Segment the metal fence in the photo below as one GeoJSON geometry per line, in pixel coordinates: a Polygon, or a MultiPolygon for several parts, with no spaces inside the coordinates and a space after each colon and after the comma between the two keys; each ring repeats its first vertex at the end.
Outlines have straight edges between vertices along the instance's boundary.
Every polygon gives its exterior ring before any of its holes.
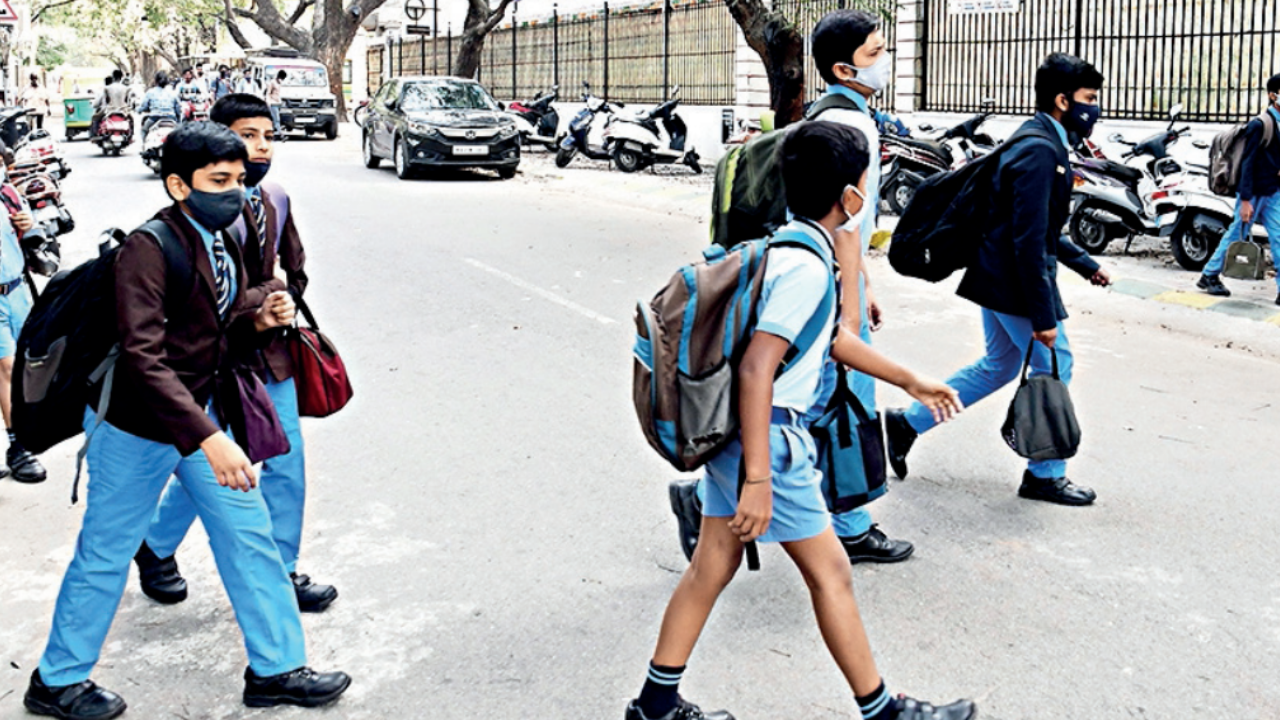
{"type": "MultiPolygon", "coordinates": [[[[812,61],[811,34],[818,21],[829,12],[839,9],[857,9],[871,12],[882,18],[882,28],[891,51],[896,50],[896,11],[900,0],[775,0],[774,7],[782,12],[805,36],[806,101],[817,100],[826,90],[827,84],[821,77],[816,65],[812,61]]],[[[895,83],[892,79],[881,96],[881,102],[891,102],[895,92],[895,83]]],[[[896,78],[896,63],[894,63],[893,77],[896,78]]]]}
{"type": "Polygon", "coordinates": [[[1173,104],[1183,103],[1185,120],[1229,123],[1256,113],[1265,102],[1264,81],[1280,69],[1280,3],[1275,0],[1024,0],[1015,13],[956,14],[949,11],[949,0],[926,0],[923,37],[925,63],[923,105],[929,111],[976,112],[984,98],[993,98],[1002,112],[1030,113],[1034,110],[1033,73],[1045,56],[1054,51],[1072,52],[1095,64],[1106,78],[1102,102],[1105,116],[1122,119],[1161,119],[1173,104]]]}

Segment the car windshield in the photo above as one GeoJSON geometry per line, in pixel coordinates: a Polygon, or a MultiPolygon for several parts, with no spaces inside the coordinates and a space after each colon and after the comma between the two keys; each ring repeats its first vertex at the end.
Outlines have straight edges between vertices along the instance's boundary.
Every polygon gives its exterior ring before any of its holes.
{"type": "Polygon", "coordinates": [[[487,92],[479,85],[463,83],[414,83],[406,86],[402,97],[402,109],[407,112],[418,112],[431,110],[454,109],[496,110],[496,104],[487,92]]]}
{"type": "Polygon", "coordinates": [[[282,82],[282,86],[297,87],[328,87],[326,71],[322,68],[299,67],[293,66],[269,66],[267,70],[267,78],[274,77],[282,70],[287,74],[282,82]]]}

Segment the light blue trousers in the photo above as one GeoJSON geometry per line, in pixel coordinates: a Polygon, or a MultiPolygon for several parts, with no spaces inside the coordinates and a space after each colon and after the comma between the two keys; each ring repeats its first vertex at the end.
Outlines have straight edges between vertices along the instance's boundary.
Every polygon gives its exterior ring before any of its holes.
{"type": "MultiPolygon", "coordinates": [[[[296,568],[302,531],[306,489],[304,449],[294,380],[290,378],[280,382],[272,379],[265,385],[290,444],[290,453],[266,461],[261,468],[260,488],[271,518],[273,536],[286,569],[290,573],[296,572],[296,568]]],[[[167,488],[146,537],[147,544],[160,557],[168,557],[175,554],[196,517],[197,511],[190,495],[181,482],[171,482],[167,488]]]]}
{"type": "MultiPolygon", "coordinates": [[[[259,676],[277,675],[306,665],[305,644],[295,593],[271,534],[271,519],[260,491],[241,492],[219,486],[203,453],[183,458],[175,447],[137,437],[104,422],[94,431],[87,455],[88,480],[85,512],[73,559],[64,577],[56,604],[49,640],[38,667],[42,680],[50,686],[70,685],[89,679],[127,583],[130,562],[141,544],[166,483],[172,475],[191,498],[208,534],[216,563],[243,635],[250,666],[259,676]]],[[[86,432],[92,431],[96,415],[87,409],[84,424],[86,432]]]]}
{"type": "MultiPolygon", "coordinates": [[[[1280,263],[1280,226],[1280,193],[1255,199],[1253,223],[1258,223],[1263,226],[1268,237],[1273,264],[1280,263]]],[[[1250,239],[1252,231],[1252,223],[1245,225],[1241,215],[1241,202],[1237,200],[1233,222],[1226,230],[1218,246],[1203,270],[1203,274],[1209,276],[1219,276],[1224,270],[1227,251],[1230,243],[1240,240],[1250,239]]],[[[1280,288],[1280,273],[1275,280],[1280,288]]]]}
{"type": "MultiPolygon", "coordinates": [[[[961,370],[947,380],[947,384],[957,391],[965,407],[969,407],[1019,378],[1028,347],[1032,341],[1033,330],[1029,319],[982,309],[986,348],[985,355],[975,363],[961,370]]],[[[1061,380],[1070,385],[1073,366],[1073,356],[1063,323],[1059,322],[1056,346],[1061,380]]],[[[930,411],[917,401],[907,410],[906,417],[910,425],[922,435],[937,424],[930,411]]],[[[1028,468],[1033,476],[1044,479],[1065,477],[1067,462],[1062,460],[1029,462],[1028,468]]],[[[1049,349],[1037,342],[1031,358],[1031,375],[1050,374],[1052,370],[1052,359],[1049,349]]]]}

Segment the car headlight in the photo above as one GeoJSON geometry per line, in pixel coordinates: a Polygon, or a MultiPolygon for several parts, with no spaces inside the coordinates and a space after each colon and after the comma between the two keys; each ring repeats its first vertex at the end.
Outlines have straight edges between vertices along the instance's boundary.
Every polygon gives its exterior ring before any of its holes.
{"type": "Polygon", "coordinates": [[[409,131],[414,134],[430,138],[439,137],[439,131],[433,126],[428,124],[415,122],[409,122],[408,127],[409,131]]]}
{"type": "Polygon", "coordinates": [[[518,134],[518,130],[514,124],[502,125],[498,135],[502,139],[510,139],[518,134]]]}
{"type": "Polygon", "coordinates": [[[335,100],[331,99],[324,99],[319,102],[319,107],[324,108],[335,108],[335,100]]]}

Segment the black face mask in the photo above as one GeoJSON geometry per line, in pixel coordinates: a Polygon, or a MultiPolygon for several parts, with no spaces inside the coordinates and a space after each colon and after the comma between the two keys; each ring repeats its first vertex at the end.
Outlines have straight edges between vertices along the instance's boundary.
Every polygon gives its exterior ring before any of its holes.
{"type": "Polygon", "coordinates": [[[1078,103],[1072,99],[1069,108],[1063,117],[1063,125],[1066,130],[1076,133],[1080,138],[1089,138],[1101,116],[1101,108],[1097,105],[1078,103]]]}
{"type": "Polygon", "coordinates": [[[256,187],[262,181],[269,171],[271,166],[271,161],[261,162],[251,162],[245,163],[245,184],[249,187],[256,187]]]}
{"type": "Polygon", "coordinates": [[[184,203],[192,218],[210,232],[218,232],[231,226],[242,213],[245,203],[244,189],[235,188],[231,190],[216,193],[193,190],[184,203]]]}

